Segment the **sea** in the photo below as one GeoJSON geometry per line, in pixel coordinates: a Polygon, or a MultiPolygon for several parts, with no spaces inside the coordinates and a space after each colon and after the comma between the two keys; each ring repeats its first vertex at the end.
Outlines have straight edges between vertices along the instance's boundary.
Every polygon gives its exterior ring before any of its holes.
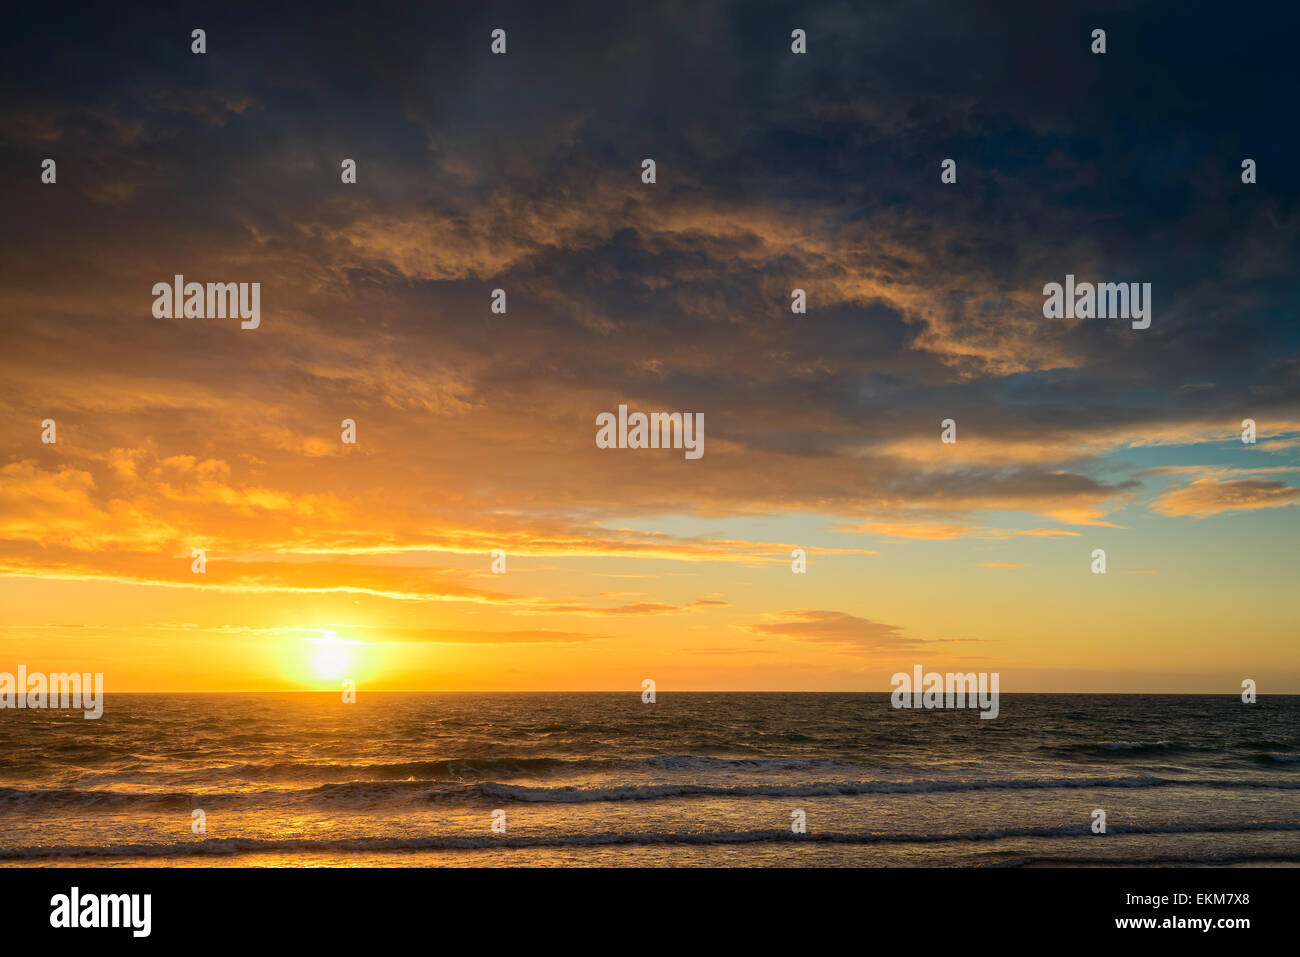
{"type": "Polygon", "coordinates": [[[1262,696],[1252,705],[1235,696],[1003,694],[997,719],[981,719],[979,710],[894,709],[888,693],[659,693],[651,704],[635,693],[359,693],[354,704],[334,694],[109,694],[98,721],[73,711],[0,710],[0,866],[787,867],[1294,866],[1300,862],[1300,696],[1262,696]]]}

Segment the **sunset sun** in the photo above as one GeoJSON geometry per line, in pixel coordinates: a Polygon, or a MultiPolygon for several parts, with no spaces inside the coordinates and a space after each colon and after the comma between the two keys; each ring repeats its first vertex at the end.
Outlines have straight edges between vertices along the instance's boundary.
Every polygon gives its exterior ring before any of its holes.
{"type": "Polygon", "coordinates": [[[319,637],[311,637],[302,639],[310,644],[308,656],[310,670],[314,677],[324,679],[333,679],[342,677],[352,672],[355,662],[355,651],[360,642],[350,641],[340,638],[334,631],[326,631],[319,637]]]}

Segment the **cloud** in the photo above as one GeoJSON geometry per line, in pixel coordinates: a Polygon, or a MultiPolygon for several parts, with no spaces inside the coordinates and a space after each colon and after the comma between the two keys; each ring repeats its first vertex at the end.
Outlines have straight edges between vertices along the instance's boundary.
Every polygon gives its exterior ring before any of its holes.
{"type": "Polygon", "coordinates": [[[821,610],[786,611],[774,620],[747,624],[746,629],[757,635],[826,644],[857,652],[897,652],[911,650],[926,645],[969,639],[919,639],[904,636],[898,627],[838,611],[821,610]]]}
{"type": "Polygon", "coordinates": [[[1290,486],[1278,481],[1255,479],[1218,480],[1211,478],[1202,478],[1188,485],[1164,492],[1152,504],[1153,509],[1163,515],[1202,517],[1236,511],[1283,507],[1300,502],[1300,487],[1290,486]]]}

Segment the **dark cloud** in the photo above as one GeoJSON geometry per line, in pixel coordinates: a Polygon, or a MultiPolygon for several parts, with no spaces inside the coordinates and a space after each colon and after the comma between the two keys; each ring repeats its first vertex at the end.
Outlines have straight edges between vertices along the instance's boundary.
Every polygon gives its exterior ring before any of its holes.
{"type": "MultiPolygon", "coordinates": [[[[1104,453],[1123,443],[1232,427],[1245,413],[1281,429],[1300,420],[1294,273],[1298,227],[1289,85],[1276,81],[1298,14],[1273,8],[1267,31],[1241,7],[1107,4],[1087,12],[924,2],[892,4],[681,3],[559,9],[542,4],[248,7],[201,14],[23,12],[0,65],[4,380],[0,393],[11,465],[27,461],[27,421],[57,412],[85,442],[51,454],[47,476],[14,473],[25,485],[85,473],[84,507],[112,512],[103,458],[109,448],[220,458],[235,468],[225,506],[253,489],[404,503],[414,523],[509,509],[559,523],[599,513],[824,511],[897,529],[900,517],[946,533],[983,508],[1095,521],[1137,494],[1135,483],[1105,472],[1104,453]],[[611,460],[590,448],[594,415],[621,402],[706,412],[708,453],[685,483],[680,462],[611,460]],[[196,278],[263,281],[265,323],[253,334],[218,323],[153,321],[148,288],[178,271],[196,278]],[[1066,275],[1153,283],[1153,326],[1137,333],[1122,322],[1042,320],[1041,286],[1066,275]],[[904,445],[933,438],[944,416],[997,451],[940,460],[904,445]],[[343,413],[363,422],[363,449],[316,480],[343,413]],[[488,316],[488,290],[509,290],[509,318],[488,316]],[[39,159],[58,157],[59,185],[38,185],[39,159]],[[646,188],[637,175],[643,156],[659,161],[659,183],[646,188]],[[939,159],[958,159],[959,186],[938,183],[939,159]],[[792,27],[809,30],[809,56],[788,53],[792,27]],[[810,314],[790,315],[789,289],[808,290],[810,314]],[[490,56],[488,33],[508,29],[510,54],[490,56]],[[1109,53],[1087,53],[1092,27],[1108,29],[1109,53]],[[189,54],[192,27],[208,29],[209,54],[189,54]],[[1260,162],[1260,184],[1240,184],[1242,157],[1260,162]],[[358,185],[339,184],[341,158],[359,161],[358,185]],[[412,489],[438,490],[436,511],[412,489]]],[[[138,515],[172,513],[139,500],[138,515]]]]}

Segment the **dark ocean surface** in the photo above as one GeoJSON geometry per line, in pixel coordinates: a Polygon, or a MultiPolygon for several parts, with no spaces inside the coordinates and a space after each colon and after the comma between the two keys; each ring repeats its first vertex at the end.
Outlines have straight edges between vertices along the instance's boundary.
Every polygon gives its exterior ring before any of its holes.
{"type": "Polygon", "coordinates": [[[0,865],[310,865],[489,866],[606,865],[740,866],[1289,865],[1300,863],[1300,696],[1264,696],[1249,706],[1235,696],[1001,695],[999,718],[981,721],[977,710],[894,710],[887,694],[663,693],[650,705],[636,693],[360,694],[355,705],[321,694],[108,695],[101,720],[66,711],[0,711],[0,865]],[[1091,831],[1095,808],[1106,814],[1106,834],[1091,831]],[[807,833],[792,832],[792,813],[805,815],[807,833]],[[504,812],[505,833],[492,831],[497,811],[504,812]],[[194,833],[195,810],[201,810],[206,831],[194,833]]]}

